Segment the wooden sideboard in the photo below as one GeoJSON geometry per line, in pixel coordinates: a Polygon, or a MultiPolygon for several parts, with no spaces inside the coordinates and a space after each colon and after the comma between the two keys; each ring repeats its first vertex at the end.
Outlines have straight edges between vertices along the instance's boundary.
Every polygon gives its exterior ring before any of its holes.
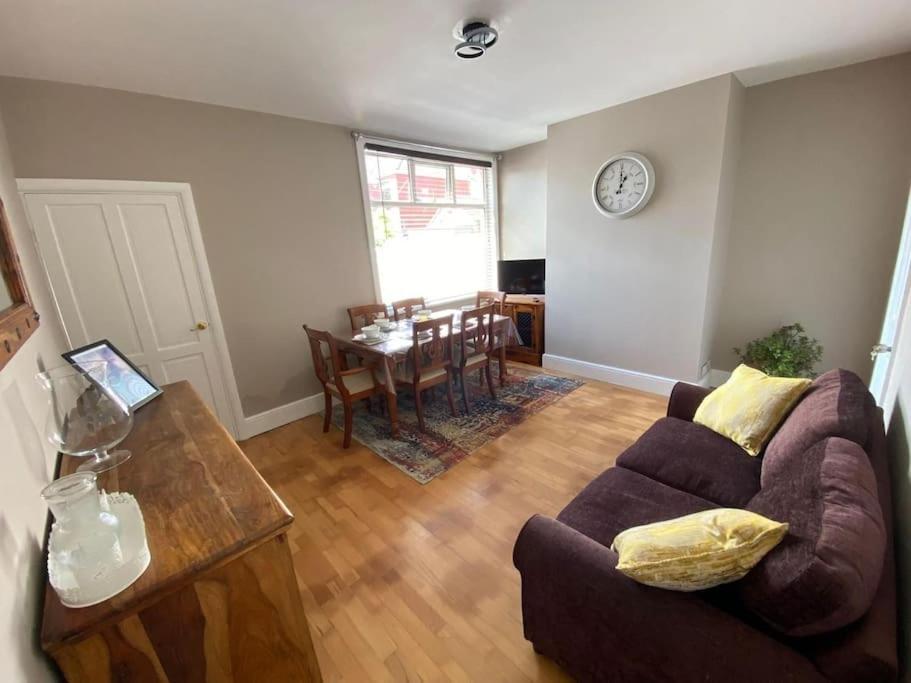
{"type": "MultiPolygon", "coordinates": [[[[145,522],[152,563],[142,576],[124,592],[96,606],[74,609],[64,607],[51,587],[46,586],[41,638],[42,648],[56,660],[68,681],[184,683],[222,681],[321,681],[321,676],[301,600],[286,533],[294,518],[187,382],[165,385],[163,395],[136,412],[134,427],[122,447],[132,451],[133,457],[121,466],[99,476],[99,485],[109,491],[127,491],[138,499],[145,522]]],[[[60,474],[71,473],[81,461],[63,455],[60,474]]]]}
{"type": "Polygon", "coordinates": [[[545,300],[543,295],[522,295],[506,294],[503,306],[503,314],[511,318],[516,326],[523,341],[523,345],[512,345],[507,348],[507,359],[541,366],[544,352],[544,324],[545,300]]]}

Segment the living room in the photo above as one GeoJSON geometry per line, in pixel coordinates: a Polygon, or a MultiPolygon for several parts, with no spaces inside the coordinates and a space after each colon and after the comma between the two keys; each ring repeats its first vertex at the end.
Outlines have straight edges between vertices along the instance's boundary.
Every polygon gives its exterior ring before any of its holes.
{"type": "Polygon", "coordinates": [[[5,217],[0,428],[9,455],[2,497],[4,680],[895,680],[907,677],[911,508],[908,274],[911,270],[911,7],[897,0],[821,2],[608,6],[582,1],[568,10],[550,3],[301,5],[278,0],[265,6],[95,1],[77,6],[15,0],[5,8],[0,44],[0,195],[5,217]],[[92,601],[61,579],[67,528],[59,483],[69,475],[101,502],[143,512],[120,526],[143,540],[135,574],[92,601]],[[659,582],[627,567],[622,540],[662,522],[702,538],[729,520],[719,510],[775,543],[733,575],[711,579],[711,561],[659,582]],[[123,432],[104,449],[73,445],[74,404],[82,428],[101,438],[79,395],[120,406],[107,375],[116,365],[140,395],[110,420],[123,432]]]}

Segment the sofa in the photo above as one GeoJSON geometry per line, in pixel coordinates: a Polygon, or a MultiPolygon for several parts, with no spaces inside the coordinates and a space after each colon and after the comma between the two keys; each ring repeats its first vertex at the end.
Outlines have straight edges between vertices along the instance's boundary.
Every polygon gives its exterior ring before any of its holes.
{"type": "Polygon", "coordinates": [[[533,515],[519,533],[512,558],[520,574],[524,634],[537,652],[551,658],[579,681],[894,681],[898,676],[895,578],[889,476],[882,415],[861,379],[846,370],[834,370],[817,378],[778,428],[758,457],[749,456],[736,444],[693,421],[694,413],[710,389],[679,382],[670,395],[666,416],[655,423],[604,472],[587,485],[555,518],[533,515]],[[614,536],[628,528],[717,507],[746,508],[791,525],[787,537],[740,581],[699,592],[675,592],[638,584],[615,569],[619,557],[610,549],[614,536]]]}

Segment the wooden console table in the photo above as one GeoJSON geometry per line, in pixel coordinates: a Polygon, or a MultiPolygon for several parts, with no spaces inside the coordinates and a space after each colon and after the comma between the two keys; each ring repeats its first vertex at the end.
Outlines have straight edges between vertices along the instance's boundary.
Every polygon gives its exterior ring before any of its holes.
{"type": "MultiPolygon", "coordinates": [[[[181,683],[221,681],[322,681],[293,568],[286,533],[294,518],[187,382],[164,386],[164,394],[136,412],[134,428],[121,447],[132,450],[132,459],[99,477],[99,484],[108,491],[120,490],[132,493],[139,501],[145,522],[152,563],[138,581],[117,596],[92,607],[72,609],[63,606],[50,586],[46,587],[41,639],[43,649],[54,657],[68,681],[181,683]]],[[[63,455],[60,474],[73,472],[81,460],[63,455]]]]}
{"type": "Polygon", "coordinates": [[[506,354],[508,359],[541,366],[544,352],[544,323],[545,299],[543,295],[524,295],[506,294],[503,306],[503,314],[511,318],[516,326],[523,341],[523,345],[512,345],[508,347],[506,354]]]}

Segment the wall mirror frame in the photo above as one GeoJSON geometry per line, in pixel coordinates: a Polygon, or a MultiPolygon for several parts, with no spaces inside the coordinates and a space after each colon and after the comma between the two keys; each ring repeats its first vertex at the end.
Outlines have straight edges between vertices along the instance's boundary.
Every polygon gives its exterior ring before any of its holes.
{"type": "Polygon", "coordinates": [[[12,231],[4,203],[0,198],[0,265],[5,292],[0,290],[2,300],[0,314],[0,369],[3,368],[39,326],[40,317],[33,307],[13,238],[12,231]]]}

